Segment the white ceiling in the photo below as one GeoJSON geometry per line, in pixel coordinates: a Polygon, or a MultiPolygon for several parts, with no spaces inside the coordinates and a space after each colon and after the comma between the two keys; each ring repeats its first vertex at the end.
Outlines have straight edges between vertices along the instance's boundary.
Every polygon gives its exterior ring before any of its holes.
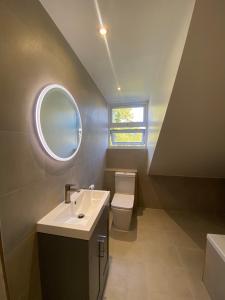
{"type": "Polygon", "coordinates": [[[83,64],[108,102],[140,101],[151,100],[153,106],[167,106],[179,64],[195,0],[97,0],[47,0],[39,0],[42,4],[83,64]],[[113,69],[109,59],[104,40],[99,33],[99,21],[97,15],[95,2],[98,4],[103,21],[108,30],[107,38],[112,60],[113,69]],[[116,91],[118,83],[121,87],[121,92],[116,91]]]}

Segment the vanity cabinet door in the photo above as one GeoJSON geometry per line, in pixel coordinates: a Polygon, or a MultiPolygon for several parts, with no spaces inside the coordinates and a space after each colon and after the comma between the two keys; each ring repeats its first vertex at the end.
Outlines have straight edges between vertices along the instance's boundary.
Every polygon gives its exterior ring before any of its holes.
{"type": "Polygon", "coordinates": [[[43,300],[102,300],[102,296],[104,289],[108,268],[108,220],[109,208],[107,205],[104,209],[89,240],[85,240],[65,237],[43,233],[38,233],[38,241],[40,266],[42,289],[43,300]]]}
{"type": "Polygon", "coordinates": [[[109,258],[109,209],[110,208],[106,207],[102,215],[101,221],[99,225],[99,234],[98,238],[99,244],[99,263],[100,291],[100,298],[98,299],[101,299],[104,289],[107,277],[108,272],[109,258]]]}
{"type": "Polygon", "coordinates": [[[98,223],[95,229],[89,242],[89,300],[95,300],[99,299],[100,284],[100,280],[99,276],[100,272],[99,267],[99,258],[98,239],[98,223]]]}
{"type": "Polygon", "coordinates": [[[42,290],[42,296],[43,300],[89,300],[89,288],[88,284],[89,282],[88,243],[86,240],[76,239],[42,233],[38,233],[39,254],[42,290]]]}
{"type": "Polygon", "coordinates": [[[108,220],[109,208],[106,206],[101,216],[89,242],[89,290],[90,300],[101,300],[104,289],[108,268],[108,220]]]}

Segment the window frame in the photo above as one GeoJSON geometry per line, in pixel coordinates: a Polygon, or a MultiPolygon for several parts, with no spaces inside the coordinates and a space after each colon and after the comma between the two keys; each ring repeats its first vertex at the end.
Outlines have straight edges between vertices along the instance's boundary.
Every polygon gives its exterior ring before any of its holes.
{"type": "Polygon", "coordinates": [[[127,148],[131,149],[132,147],[140,149],[145,148],[146,148],[147,144],[147,140],[148,120],[148,102],[140,102],[138,103],[134,102],[131,102],[127,103],[114,103],[109,106],[109,122],[108,135],[108,139],[109,147],[112,148],[117,148],[115,147],[123,148],[127,148]],[[112,120],[112,110],[116,108],[134,108],[137,107],[143,107],[144,110],[143,115],[143,122],[135,122],[113,123],[112,120]],[[143,133],[143,137],[142,142],[138,143],[134,142],[129,143],[127,142],[115,142],[113,143],[111,136],[111,132],[119,132],[115,129],[118,128],[122,128],[119,133],[127,133],[125,132],[134,133],[140,132],[143,133]],[[140,128],[131,129],[134,127],[138,127],[140,128]],[[112,142],[112,144],[110,144],[110,143],[110,138],[112,142]]]}
{"type": "Polygon", "coordinates": [[[145,141],[146,129],[127,129],[127,128],[125,129],[118,130],[114,129],[110,129],[111,140],[112,140],[113,144],[112,146],[141,146],[145,146],[145,141]],[[125,142],[117,142],[113,141],[113,135],[111,135],[111,133],[119,133],[117,132],[122,133],[141,133],[143,134],[142,138],[142,142],[129,142],[131,143],[125,142]]]}

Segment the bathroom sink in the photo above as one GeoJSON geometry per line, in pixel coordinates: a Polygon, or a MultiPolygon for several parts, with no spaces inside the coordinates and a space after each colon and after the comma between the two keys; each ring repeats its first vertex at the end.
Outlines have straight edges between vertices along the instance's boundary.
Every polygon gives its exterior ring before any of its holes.
{"type": "Polygon", "coordinates": [[[37,231],[44,233],[68,237],[84,239],[88,240],[92,233],[104,207],[109,204],[109,192],[100,190],[87,190],[83,189],[78,192],[71,193],[71,203],[67,204],[64,202],[60,203],[56,208],[51,211],[37,223],[37,231]]]}

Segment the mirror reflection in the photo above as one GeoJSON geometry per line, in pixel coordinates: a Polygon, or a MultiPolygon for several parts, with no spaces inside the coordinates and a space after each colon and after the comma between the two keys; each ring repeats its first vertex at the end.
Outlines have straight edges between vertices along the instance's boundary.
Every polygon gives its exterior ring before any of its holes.
{"type": "Polygon", "coordinates": [[[36,117],[37,129],[40,140],[44,148],[50,156],[57,160],[65,161],[74,157],[78,150],[81,142],[82,130],[80,114],[76,103],[72,95],[63,87],[59,85],[50,85],[43,89],[38,98],[36,110],[36,117]]]}

